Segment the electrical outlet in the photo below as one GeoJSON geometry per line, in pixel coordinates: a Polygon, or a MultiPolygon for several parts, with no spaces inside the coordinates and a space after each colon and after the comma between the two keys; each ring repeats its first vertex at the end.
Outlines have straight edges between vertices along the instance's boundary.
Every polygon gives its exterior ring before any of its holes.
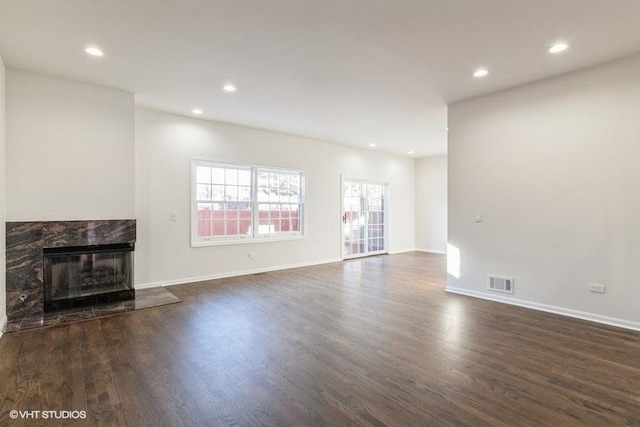
{"type": "Polygon", "coordinates": [[[255,258],[256,256],[256,252],[249,252],[248,255],[249,258],[255,258]]]}
{"type": "Polygon", "coordinates": [[[605,285],[601,284],[594,283],[590,283],[589,286],[589,291],[593,293],[605,293],[605,285]]]}
{"type": "Polygon", "coordinates": [[[170,220],[174,222],[177,220],[177,216],[176,212],[171,212],[170,216],[170,220]]]}

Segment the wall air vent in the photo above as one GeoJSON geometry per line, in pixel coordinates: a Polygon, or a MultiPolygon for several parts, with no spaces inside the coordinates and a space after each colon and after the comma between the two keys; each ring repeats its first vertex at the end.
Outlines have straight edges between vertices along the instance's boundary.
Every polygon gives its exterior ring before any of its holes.
{"type": "Polygon", "coordinates": [[[500,276],[496,275],[488,275],[488,289],[494,291],[512,294],[514,293],[513,277],[500,276]]]}

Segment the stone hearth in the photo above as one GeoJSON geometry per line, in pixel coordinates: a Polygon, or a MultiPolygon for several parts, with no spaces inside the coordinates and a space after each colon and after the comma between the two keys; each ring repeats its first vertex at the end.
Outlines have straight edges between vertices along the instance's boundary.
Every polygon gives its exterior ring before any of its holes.
{"type": "Polygon", "coordinates": [[[135,294],[135,300],[115,303],[109,303],[97,305],[93,307],[85,307],[44,314],[42,318],[36,317],[9,321],[6,326],[4,332],[6,333],[22,331],[35,328],[61,325],[74,322],[88,320],[149,308],[163,306],[181,302],[181,300],[165,288],[161,287],[147,289],[137,290],[135,294]]]}

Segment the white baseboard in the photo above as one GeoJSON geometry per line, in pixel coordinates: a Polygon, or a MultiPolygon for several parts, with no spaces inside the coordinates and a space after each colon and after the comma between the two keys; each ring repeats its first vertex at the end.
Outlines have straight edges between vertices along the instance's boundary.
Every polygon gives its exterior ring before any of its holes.
{"type": "Polygon", "coordinates": [[[256,274],[282,270],[304,267],[338,262],[342,262],[342,259],[338,258],[309,262],[277,266],[246,270],[231,272],[220,273],[211,275],[193,277],[178,279],[140,284],[135,284],[135,289],[144,289],[164,286],[168,286],[205,281],[232,277],[256,274]]]}
{"type": "Polygon", "coordinates": [[[8,320],[6,315],[1,318],[3,319],[0,319],[0,338],[3,334],[3,332],[8,320]]]}
{"type": "Polygon", "coordinates": [[[415,250],[419,252],[431,253],[438,254],[442,254],[446,255],[448,251],[444,250],[434,249],[428,249],[416,248],[415,250]]]}
{"type": "Polygon", "coordinates": [[[399,254],[413,252],[417,250],[414,248],[410,248],[412,249],[406,249],[393,251],[389,251],[388,254],[390,255],[394,255],[399,254]]]}
{"type": "Polygon", "coordinates": [[[636,322],[592,313],[555,306],[512,298],[459,288],[446,286],[445,290],[448,292],[488,300],[499,302],[522,307],[561,315],[613,326],[636,331],[640,331],[640,322],[636,322]]]}
{"type": "Polygon", "coordinates": [[[413,252],[423,252],[428,253],[443,254],[447,254],[446,250],[430,249],[414,248],[412,249],[408,249],[388,252],[389,255],[393,255],[398,254],[413,252]]]}
{"type": "Polygon", "coordinates": [[[163,287],[165,282],[151,282],[149,283],[139,284],[135,284],[134,287],[135,290],[147,289],[159,287],[163,287]]]}

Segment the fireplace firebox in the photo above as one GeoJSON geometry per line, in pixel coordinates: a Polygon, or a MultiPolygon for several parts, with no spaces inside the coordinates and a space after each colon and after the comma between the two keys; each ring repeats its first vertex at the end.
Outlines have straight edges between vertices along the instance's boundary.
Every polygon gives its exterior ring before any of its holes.
{"type": "Polygon", "coordinates": [[[47,312],[101,303],[131,300],[135,299],[135,291],[133,285],[133,259],[134,243],[87,246],[44,248],[43,282],[44,288],[44,311],[47,312]]]}

